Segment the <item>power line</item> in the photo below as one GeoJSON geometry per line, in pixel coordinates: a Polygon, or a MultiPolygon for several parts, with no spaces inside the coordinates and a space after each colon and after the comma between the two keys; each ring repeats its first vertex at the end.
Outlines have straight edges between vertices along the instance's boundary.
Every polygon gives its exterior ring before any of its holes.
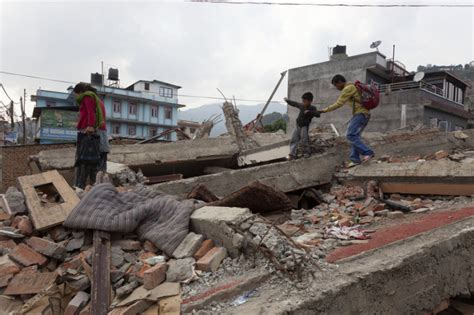
{"type": "MultiPolygon", "coordinates": [[[[75,82],[57,79],[55,79],[43,77],[32,75],[21,74],[12,72],[2,71],[0,69],[0,73],[4,74],[24,77],[48,81],[58,82],[62,83],[75,84],[75,82]]],[[[194,98],[203,99],[209,99],[222,100],[222,98],[220,97],[209,96],[191,95],[180,94],[177,96],[182,97],[194,98]]],[[[248,102],[266,102],[266,100],[243,99],[236,99],[236,100],[248,102]]],[[[159,95],[160,94],[156,92],[146,91],[146,93],[155,94],[159,95]]],[[[282,102],[276,101],[272,101],[272,103],[284,103],[282,102]]]]}
{"type": "Polygon", "coordinates": [[[189,2],[198,3],[207,3],[241,5],[267,5],[290,6],[306,6],[329,7],[355,7],[362,8],[367,7],[390,8],[398,7],[403,8],[415,8],[438,7],[459,8],[470,7],[474,7],[474,4],[402,4],[398,3],[384,4],[363,4],[341,3],[313,3],[291,2],[271,2],[267,1],[263,2],[257,1],[239,1],[217,0],[189,0],[189,2]]]}

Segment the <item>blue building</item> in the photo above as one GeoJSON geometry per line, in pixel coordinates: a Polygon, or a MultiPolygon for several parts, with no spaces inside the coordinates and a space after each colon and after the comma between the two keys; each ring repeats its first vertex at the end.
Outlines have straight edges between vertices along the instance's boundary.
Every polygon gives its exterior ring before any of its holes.
{"type": "MultiPolygon", "coordinates": [[[[178,103],[178,92],[179,86],[156,80],[150,81],[140,80],[125,88],[93,84],[104,103],[106,111],[106,122],[108,134],[113,137],[118,137],[138,139],[146,139],[157,135],[164,131],[178,127],[178,109],[185,106],[178,103]]],[[[51,143],[75,141],[76,135],[75,124],[78,118],[78,107],[75,103],[74,94],[71,89],[66,92],[49,91],[40,89],[32,99],[36,104],[33,115],[38,121],[38,128],[37,139],[42,143],[51,143]]],[[[175,132],[165,136],[166,140],[173,141],[177,140],[175,132]]]]}

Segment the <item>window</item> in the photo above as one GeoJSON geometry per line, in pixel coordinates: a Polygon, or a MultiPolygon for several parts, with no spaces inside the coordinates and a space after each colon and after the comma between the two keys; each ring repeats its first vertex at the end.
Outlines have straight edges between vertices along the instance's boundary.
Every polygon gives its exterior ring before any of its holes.
{"type": "Polygon", "coordinates": [[[172,109],[168,107],[166,108],[165,109],[165,119],[172,119],[172,109]]]}
{"type": "Polygon", "coordinates": [[[151,116],[154,117],[158,117],[158,106],[151,106],[151,116]]]}
{"type": "Polygon", "coordinates": [[[136,126],[129,126],[128,129],[128,134],[131,136],[135,136],[136,134],[136,126]]]}
{"type": "Polygon", "coordinates": [[[151,90],[150,89],[150,83],[146,82],[144,84],[144,89],[147,91],[151,90]]]}
{"type": "Polygon", "coordinates": [[[173,92],[172,88],[160,87],[159,90],[159,95],[165,97],[172,98],[173,96],[173,92]]]}
{"type": "Polygon", "coordinates": [[[113,103],[113,112],[116,113],[121,113],[121,102],[116,100],[114,100],[113,103]]]}
{"type": "Polygon", "coordinates": [[[136,115],[137,113],[137,104],[135,103],[129,103],[129,114],[132,115],[136,115]]]}
{"type": "Polygon", "coordinates": [[[157,128],[155,127],[150,127],[149,132],[149,136],[152,137],[156,136],[157,134],[157,128]]]}
{"type": "Polygon", "coordinates": [[[438,126],[438,119],[436,118],[430,118],[430,129],[436,129],[438,126]]]}
{"type": "Polygon", "coordinates": [[[118,134],[116,135],[120,134],[120,124],[113,124],[112,127],[112,134],[118,134]]]}
{"type": "Polygon", "coordinates": [[[164,136],[166,140],[171,140],[171,133],[168,133],[164,136]]]}
{"type": "Polygon", "coordinates": [[[448,130],[448,121],[439,121],[438,128],[441,130],[439,131],[443,131],[447,132],[448,130]]]}

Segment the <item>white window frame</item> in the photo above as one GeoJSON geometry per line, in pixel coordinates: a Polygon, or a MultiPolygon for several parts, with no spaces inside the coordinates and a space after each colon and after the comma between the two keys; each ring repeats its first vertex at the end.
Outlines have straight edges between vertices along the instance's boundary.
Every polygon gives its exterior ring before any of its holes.
{"type": "Polygon", "coordinates": [[[151,117],[153,117],[158,118],[159,116],[159,107],[155,105],[152,105],[151,108],[151,117]]]}
{"type": "Polygon", "coordinates": [[[136,116],[138,111],[138,104],[133,102],[129,103],[129,115],[131,115],[136,116]],[[132,112],[132,108],[134,109],[132,112]]]}
{"type": "Polygon", "coordinates": [[[128,128],[128,135],[131,136],[136,136],[137,132],[136,127],[135,125],[129,125],[128,128]],[[133,133],[132,131],[133,129],[133,133]]]}
{"type": "Polygon", "coordinates": [[[173,118],[173,109],[170,107],[165,107],[165,119],[168,119],[172,120],[173,118]],[[168,112],[169,114],[169,119],[168,117],[168,112]]]}
{"type": "Polygon", "coordinates": [[[172,98],[173,98],[173,89],[171,88],[165,87],[161,87],[160,85],[159,91],[159,95],[163,97],[172,98]]]}
{"type": "Polygon", "coordinates": [[[113,100],[112,103],[112,107],[113,113],[121,113],[121,105],[122,105],[121,101],[117,100],[113,100]]]}

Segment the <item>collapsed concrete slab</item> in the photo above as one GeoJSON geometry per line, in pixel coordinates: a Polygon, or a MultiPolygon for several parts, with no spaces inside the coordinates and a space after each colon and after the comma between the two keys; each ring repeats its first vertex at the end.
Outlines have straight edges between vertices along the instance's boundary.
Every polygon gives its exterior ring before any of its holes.
{"type": "MultiPolygon", "coordinates": [[[[287,162],[276,163],[229,171],[211,175],[201,176],[155,185],[154,188],[165,193],[183,195],[189,193],[196,184],[203,184],[211,191],[219,196],[226,196],[257,180],[263,184],[284,192],[288,192],[328,183],[331,179],[336,166],[340,165],[346,160],[349,153],[349,145],[342,139],[338,139],[333,147],[328,149],[324,154],[315,155],[310,158],[287,162]]],[[[436,130],[426,130],[415,133],[409,132],[392,134],[387,136],[383,135],[372,135],[370,142],[378,156],[387,155],[426,155],[442,150],[450,151],[455,148],[474,146],[474,130],[465,130],[464,134],[468,137],[463,139],[456,138],[454,133],[447,134],[436,130]]]]}
{"type": "Polygon", "coordinates": [[[474,194],[474,159],[469,158],[459,162],[455,162],[447,159],[441,160],[418,162],[373,164],[365,166],[360,166],[350,170],[348,174],[350,179],[358,181],[376,180],[384,193],[422,194],[433,195],[467,195],[469,196],[474,194]]]}

